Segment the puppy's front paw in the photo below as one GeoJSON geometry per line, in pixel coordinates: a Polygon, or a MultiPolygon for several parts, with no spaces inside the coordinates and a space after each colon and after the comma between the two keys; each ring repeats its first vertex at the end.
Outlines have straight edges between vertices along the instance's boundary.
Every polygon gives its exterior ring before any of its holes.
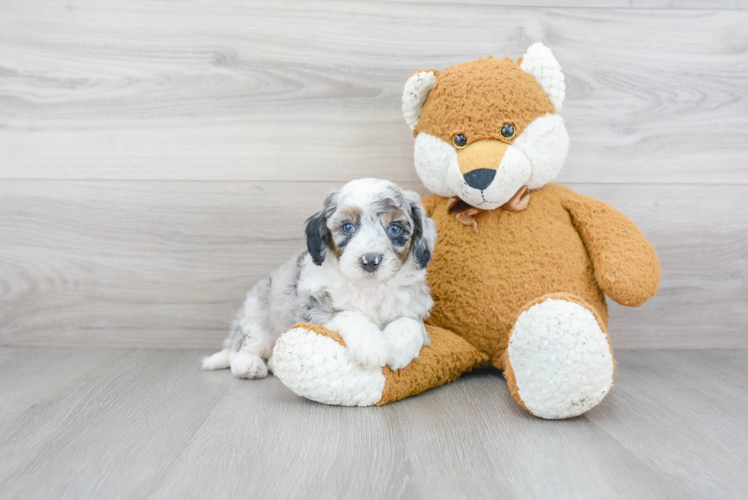
{"type": "Polygon", "coordinates": [[[231,370],[234,375],[239,378],[254,379],[263,378],[267,376],[268,372],[265,362],[257,355],[241,351],[240,350],[231,361],[231,370]]]}
{"type": "Polygon", "coordinates": [[[389,352],[389,346],[381,331],[362,313],[351,311],[346,311],[338,314],[324,326],[340,335],[344,341],[351,359],[367,368],[376,367],[380,368],[386,365],[389,352]]]}
{"type": "Polygon", "coordinates": [[[422,323],[410,318],[401,318],[384,327],[383,333],[389,344],[390,353],[386,363],[392,370],[398,370],[406,366],[419,355],[421,348],[428,343],[428,336],[422,323]]]}
{"type": "Polygon", "coordinates": [[[387,363],[389,352],[388,346],[381,335],[368,335],[364,333],[354,336],[350,336],[346,343],[350,355],[352,359],[363,366],[368,368],[379,367],[384,367],[387,363]]]}

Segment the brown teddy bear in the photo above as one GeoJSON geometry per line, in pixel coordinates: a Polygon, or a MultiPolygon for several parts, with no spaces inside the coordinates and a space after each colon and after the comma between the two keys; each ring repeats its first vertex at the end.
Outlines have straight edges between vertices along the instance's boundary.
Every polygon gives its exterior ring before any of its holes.
{"type": "Polygon", "coordinates": [[[615,363],[607,332],[608,315],[604,294],[623,305],[640,306],[657,292],[661,272],[656,252],[632,221],[606,204],[552,183],[563,165],[569,141],[560,112],[565,95],[564,76],[550,49],[539,43],[531,46],[521,60],[487,58],[456,65],[443,71],[429,70],[417,72],[408,77],[403,94],[403,113],[415,136],[415,167],[425,186],[435,194],[424,197],[423,205],[437,225],[438,238],[428,275],[435,304],[427,328],[432,341],[409,366],[395,372],[388,368],[366,369],[348,361],[342,338],[316,325],[297,325],[282,336],[274,351],[275,374],[295,393],[328,404],[379,405],[405,398],[453,380],[469,369],[491,365],[503,370],[514,399],[532,414],[544,418],[566,418],[579,415],[599,404],[611,389],[615,363]]]}

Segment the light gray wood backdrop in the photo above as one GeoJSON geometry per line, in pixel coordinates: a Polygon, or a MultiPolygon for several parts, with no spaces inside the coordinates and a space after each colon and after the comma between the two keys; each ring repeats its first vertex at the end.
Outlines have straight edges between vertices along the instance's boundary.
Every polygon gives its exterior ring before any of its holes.
{"type": "Polygon", "coordinates": [[[0,6],[0,345],[88,345],[217,347],[249,286],[303,246],[302,225],[328,189],[360,176],[384,177],[425,193],[412,167],[412,138],[399,110],[403,80],[414,70],[443,67],[488,55],[519,57],[530,44],[540,40],[551,47],[564,68],[569,86],[564,111],[573,146],[559,181],[611,204],[631,217],[658,248],[664,270],[660,293],[639,310],[612,306],[610,331],[618,348],[669,348],[748,347],[748,8],[747,2],[641,1],[542,0],[529,7],[517,2],[300,1],[4,0],[0,6]]]}

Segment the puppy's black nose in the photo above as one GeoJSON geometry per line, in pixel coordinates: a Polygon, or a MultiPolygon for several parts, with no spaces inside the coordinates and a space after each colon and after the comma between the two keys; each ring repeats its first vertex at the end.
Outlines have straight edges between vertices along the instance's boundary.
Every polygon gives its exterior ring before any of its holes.
{"type": "Polygon", "coordinates": [[[368,253],[361,257],[361,265],[364,270],[371,273],[375,271],[378,267],[381,262],[382,256],[381,254],[368,253]]]}
{"type": "Polygon", "coordinates": [[[496,170],[480,168],[471,171],[463,175],[466,182],[471,188],[482,190],[486,189],[492,182],[496,174],[496,170]]]}

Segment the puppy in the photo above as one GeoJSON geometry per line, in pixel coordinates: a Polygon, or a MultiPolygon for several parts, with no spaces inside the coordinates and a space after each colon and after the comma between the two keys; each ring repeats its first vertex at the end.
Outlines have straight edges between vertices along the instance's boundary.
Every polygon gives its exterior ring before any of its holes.
{"type": "Polygon", "coordinates": [[[299,254],[252,288],[237,315],[223,350],[203,360],[203,369],[213,370],[230,367],[236,377],[253,379],[266,377],[276,339],[298,321],[314,323],[335,331],[342,337],[353,360],[367,367],[389,367],[396,370],[407,366],[430,341],[423,322],[428,317],[433,304],[426,278],[426,267],[430,261],[436,238],[435,224],[425,213],[416,192],[402,190],[391,182],[375,179],[359,179],[326,196],[321,210],[306,221],[307,251],[299,254]]]}

